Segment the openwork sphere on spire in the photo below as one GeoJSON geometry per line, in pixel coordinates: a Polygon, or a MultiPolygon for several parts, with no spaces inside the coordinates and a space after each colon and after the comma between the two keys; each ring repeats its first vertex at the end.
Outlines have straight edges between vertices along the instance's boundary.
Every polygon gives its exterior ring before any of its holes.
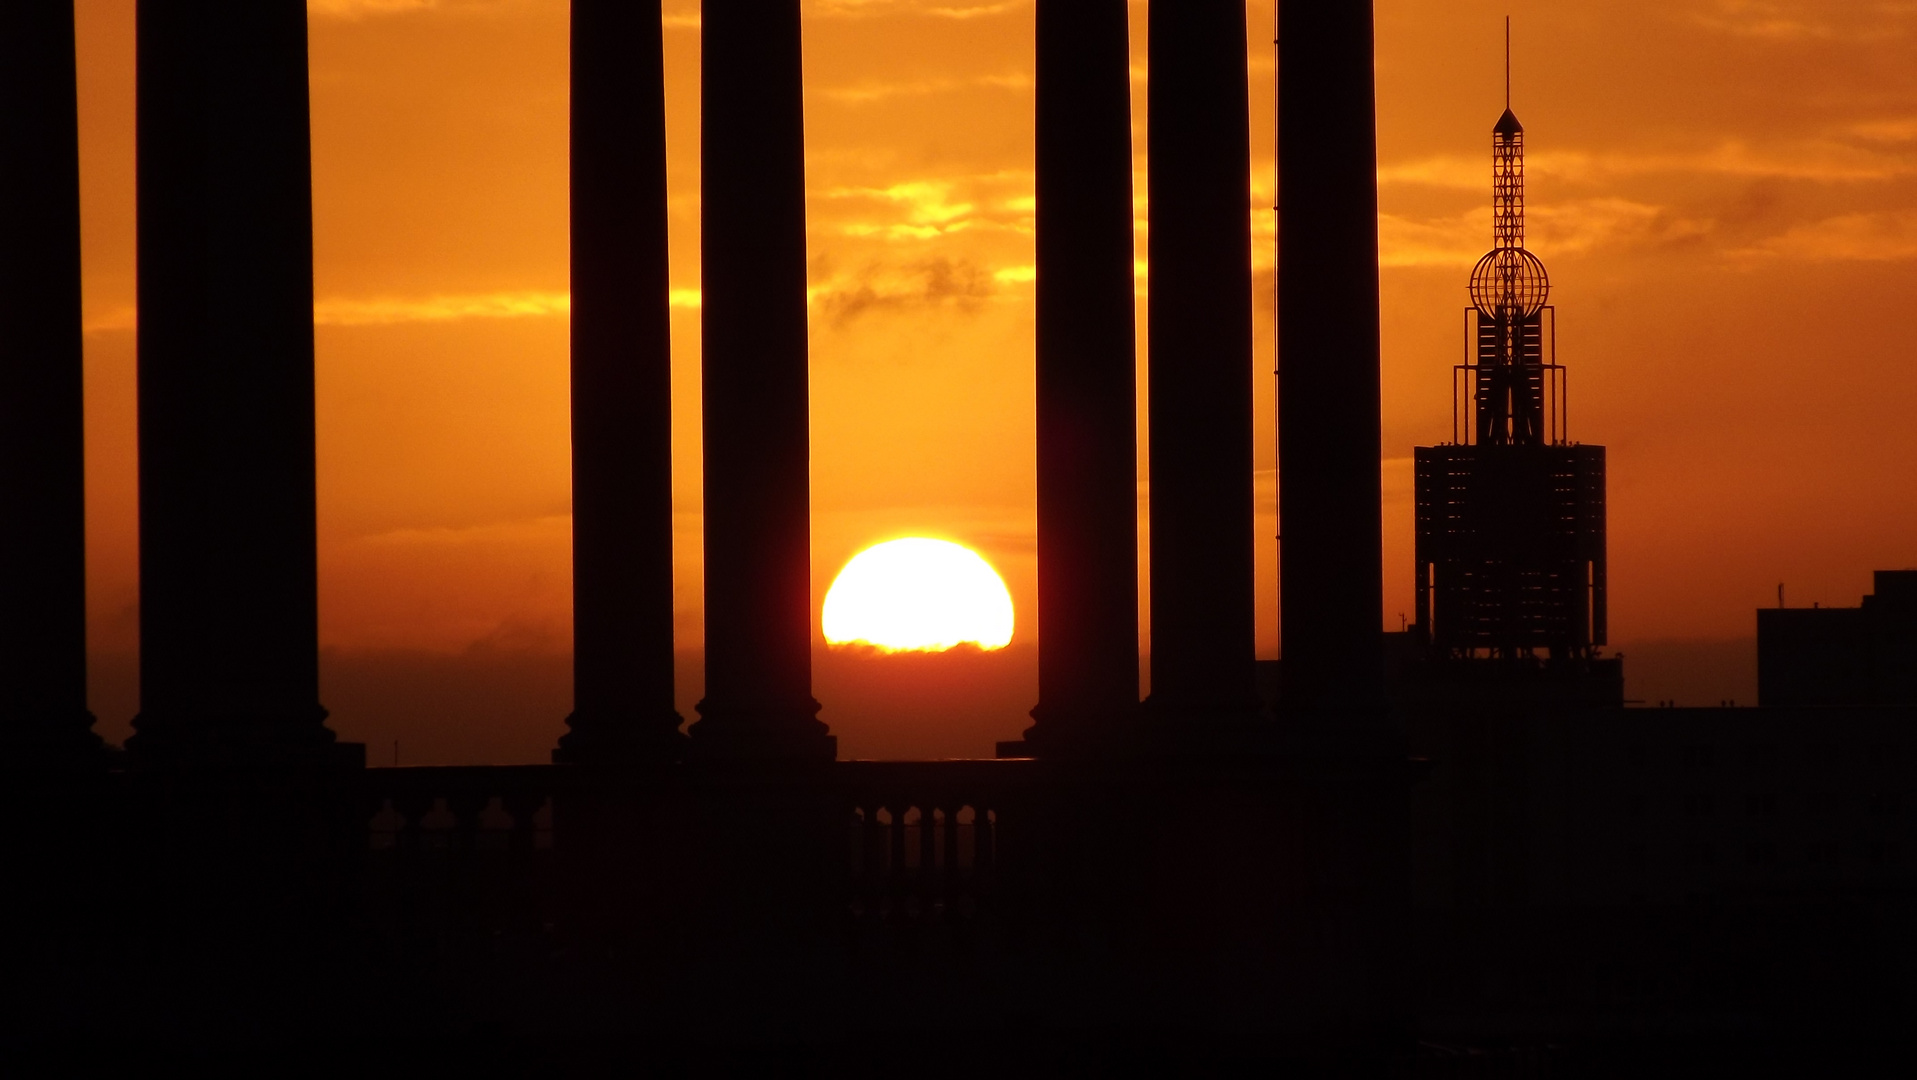
{"type": "Polygon", "coordinates": [[[1470,278],[1469,293],[1472,304],[1484,318],[1502,322],[1514,322],[1528,319],[1537,314],[1548,302],[1550,286],[1547,272],[1540,260],[1522,247],[1500,247],[1487,252],[1476,264],[1470,278]]]}

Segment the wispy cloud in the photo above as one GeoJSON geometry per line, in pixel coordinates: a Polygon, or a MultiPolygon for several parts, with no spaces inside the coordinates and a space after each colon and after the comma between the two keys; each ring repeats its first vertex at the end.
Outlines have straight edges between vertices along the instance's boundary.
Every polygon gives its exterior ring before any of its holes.
{"type": "Polygon", "coordinates": [[[832,274],[813,284],[808,291],[809,301],[832,325],[840,327],[868,313],[945,307],[964,312],[973,311],[996,295],[999,278],[988,268],[964,259],[936,258],[903,263],[874,262],[853,273],[832,274]]]}
{"type": "MultiPolygon", "coordinates": [[[[315,301],[314,325],[333,327],[363,327],[423,323],[441,323],[475,319],[537,318],[570,315],[571,301],[570,293],[546,291],[515,291],[507,292],[419,297],[329,297],[315,301]]],[[[85,322],[85,333],[101,333],[137,330],[137,309],[125,304],[90,316],[85,322]]],[[[701,289],[671,289],[669,305],[679,309],[699,309],[703,303],[701,289]]]]}
{"type": "Polygon", "coordinates": [[[808,92],[812,96],[847,105],[860,105],[904,97],[917,97],[980,88],[1014,91],[1029,91],[1033,85],[1030,73],[1009,72],[962,79],[938,78],[893,82],[864,82],[846,86],[822,88],[808,92]]]}
{"type": "Polygon", "coordinates": [[[1842,215],[1800,225],[1736,253],[1747,257],[1793,259],[1816,262],[1851,261],[1887,261],[1917,259],[1917,210],[1842,215]]]}
{"type": "Polygon", "coordinates": [[[1715,0],[1705,11],[1693,12],[1688,19],[1695,25],[1731,36],[1777,42],[1833,41],[1881,41],[1906,37],[1917,23],[1917,5],[1904,0],[1715,0]]]}
{"type": "Polygon", "coordinates": [[[1917,142],[1917,117],[1900,117],[1857,122],[1850,126],[1850,132],[1857,137],[1875,143],[1898,143],[1917,142]]]}
{"type": "MultiPolygon", "coordinates": [[[[1529,207],[1529,246],[1548,262],[1552,257],[1581,255],[1600,248],[1639,244],[1669,244],[1700,237],[1709,231],[1710,223],[1675,215],[1662,207],[1615,197],[1563,201],[1529,207]]],[[[1480,207],[1455,216],[1428,218],[1381,214],[1379,220],[1381,266],[1391,267],[1447,266],[1464,267],[1473,264],[1492,244],[1492,227],[1489,207],[1480,207]]]]}
{"type": "Polygon", "coordinates": [[[837,186],[814,194],[812,225],[815,232],[888,242],[919,242],[939,240],[972,231],[1021,234],[1030,233],[1033,212],[1030,196],[1032,179],[1028,172],[932,179],[908,179],[884,186],[837,186]]]}
{"type": "MultiPolygon", "coordinates": [[[[1527,171],[1534,176],[1573,182],[1593,183],[1629,177],[1664,174],[1694,174],[1750,179],[1783,179],[1838,183],[1884,181],[1917,174],[1917,160],[1873,147],[1852,146],[1833,138],[1760,147],[1732,139],[1698,153],[1624,152],[1600,153],[1571,150],[1533,152],[1527,156],[1527,171]]],[[[1378,173],[1380,185],[1417,185],[1464,190],[1490,190],[1489,156],[1443,155],[1382,165],[1378,173]]],[[[1917,137],[1917,121],[1888,121],[1865,132],[1853,126],[1846,134],[1881,144],[1917,137]]]]}
{"type": "Polygon", "coordinates": [[[527,539],[569,531],[572,525],[571,513],[555,513],[527,517],[495,520],[457,526],[402,527],[353,537],[350,542],[371,547],[445,548],[520,542],[527,539]]]}
{"type": "Polygon", "coordinates": [[[315,325],[353,327],[482,319],[541,317],[569,314],[571,305],[570,293],[527,291],[469,295],[436,296],[424,298],[329,298],[316,301],[314,315],[315,325]]]}
{"type": "Polygon", "coordinates": [[[440,0],[307,0],[308,16],[354,19],[383,15],[399,14],[436,8],[440,6],[440,0]]]}
{"type": "Polygon", "coordinates": [[[138,329],[137,310],[133,305],[119,305],[100,312],[87,314],[83,321],[83,334],[95,334],[132,331],[138,329]]]}
{"type": "Polygon", "coordinates": [[[981,0],[974,2],[947,0],[808,0],[804,8],[809,16],[842,17],[918,16],[955,20],[964,20],[1001,15],[1029,6],[1031,0],[981,0]]]}
{"type": "Polygon", "coordinates": [[[876,204],[889,210],[884,220],[856,219],[841,223],[838,230],[846,236],[880,238],[894,240],[927,240],[964,230],[971,226],[977,204],[954,195],[955,184],[947,181],[912,180],[882,188],[844,187],[825,192],[825,199],[841,202],[876,204]]]}
{"type": "Polygon", "coordinates": [[[1483,253],[1490,230],[1490,213],[1485,209],[1447,218],[1419,219],[1390,214],[1379,214],[1379,239],[1380,265],[1386,267],[1469,266],[1483,253]]]}

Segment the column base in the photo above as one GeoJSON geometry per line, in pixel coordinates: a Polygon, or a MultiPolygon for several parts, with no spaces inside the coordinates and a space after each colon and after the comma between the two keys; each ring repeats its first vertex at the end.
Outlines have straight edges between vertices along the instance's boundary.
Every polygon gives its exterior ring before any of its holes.
{"type": "Polygon", "coordinates": [[[365,765],[365,744],[341,742],[324,724],[328,712],[318,707],[291,714],[231,714],[220,716],[142,713],[132,722],[136,732],[125,744],[129,765],[138,768],[301,766],[360,769],[365,765]]]}
{"type": "Polygon", "coordinates": [[[0,768],[25,768],[39,770],[97,769],[108,766],[115,753],[94,730],[95,718],[89,711],[83,709],[52,714],[25,712],[0,717],[0,768]]]}
{"type": "Polygon", "coordinates": [[[806,705],[790,708],[713,707],[702,701],[696,708],[703,718],[690,727],[689,760],[835,761],[838,747],[826,724],[816,719],[819,703],[808,699],[806,705]]]}
{"type": "Polygon", "coordinates": [[[1107,708],[1063,708],[1041,704],[1030,712],[1035,724],[1025,731],[1021,740],[1003,742],[996,745],[999,758],[1039,758],[1105,760],[1135,757],[1147,752],[1146,729],[1138,704],[1118,705],[1107,708]]]}
{"type": "Polygon", "coordinates": [[[567,730],[550,757],[554,764],[610,766],[671,764],[684,758],[689,744],[688,736],[679,730],[684,720],[675,710],[646,723],[638,714],[609,715],[595,714],[584,716],[576,711],[566,718],[567,730]]]}

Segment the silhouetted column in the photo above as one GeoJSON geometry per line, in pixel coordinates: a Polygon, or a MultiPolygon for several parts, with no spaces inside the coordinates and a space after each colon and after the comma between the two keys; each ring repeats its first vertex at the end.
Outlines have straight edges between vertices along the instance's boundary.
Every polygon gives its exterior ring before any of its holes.
{"type": "Polygon", "coordinates": [[[655,0],[572,0],[571,97],[573,563],[575,640],[574,705],[556,760],[593,762],[671,759],[684,741],[674,704],[671,374],[665,131],[661,5],[655,0]]]}
{"type": "Polygon", "coordinates": [[[709,756],[829,759],[836,753],[811,694],[811,640],[807,316],[800,0],[707,0],[703,7],[703,383],[706,693],[691,733],[696,753],[709,756]]]}
{"type": "Polygon", "coordinates": [[[1382,701],[1379,322],[1372,0],[1314,0],[1280,5],[1279,115],[1280,487],[1284,702],[1286,710],[1366,709],[1382,701]]]}
{"type": "Polygon", "coordinates": [[[100,747],[87,706],[80,231],[74,18],[72,0],[8,0],[0,6],[0,756],[7,765],[92,756],[100,747]]]}
{"type": "Polygon", "coordinates": [[[1038,614],[1040,698],[1025,742],[1038,754],[1094,752],[1124,738],[1135,723],[1138,702],[1135,341],[1128,30],[1126,0],[1040,0],[1036,11],[1037,391],[1038,614]]]}
{"type": "Polygon", "coordinates": [[[1150,232],[1149,361],[1152,714],[1163,736],[1199,737],[1256,722],[1261,709],[1255,686],[1255,542],[1253,521],[1252,298],[1245,10],[1242,0],[1180,0],[1150,8],[1150,232]]]}
{"type": "Polygon", "coordinates": [[[141,533],[142,710],[129,748],[146,760],[194,762],[293,760],[325,753],[334,739],[318,700],[312,243],[306,20],[304,0],[142,1],[138,9],[139,446],[141,533]]]}

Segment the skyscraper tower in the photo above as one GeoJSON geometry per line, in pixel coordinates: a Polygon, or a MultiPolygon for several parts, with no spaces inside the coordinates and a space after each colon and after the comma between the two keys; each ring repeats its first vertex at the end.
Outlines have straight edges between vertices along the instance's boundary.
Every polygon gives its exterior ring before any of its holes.
{"type": "Polygon", "coordinates": [[[1555,314],[1544,264],[1525,247],[1524,129],[1509,107],[1508,103],[1492,132],[1494,244],[1472,270],[1465,313],[1466,357],[1454,370],[1453,441],[1415,450],[1415,531],[1417,636],[1431,659],[1589,660],[1606,638],[1605,448],[1578,444],[1568,436],[1565,370],[1555,357],[1555,314]]]}

